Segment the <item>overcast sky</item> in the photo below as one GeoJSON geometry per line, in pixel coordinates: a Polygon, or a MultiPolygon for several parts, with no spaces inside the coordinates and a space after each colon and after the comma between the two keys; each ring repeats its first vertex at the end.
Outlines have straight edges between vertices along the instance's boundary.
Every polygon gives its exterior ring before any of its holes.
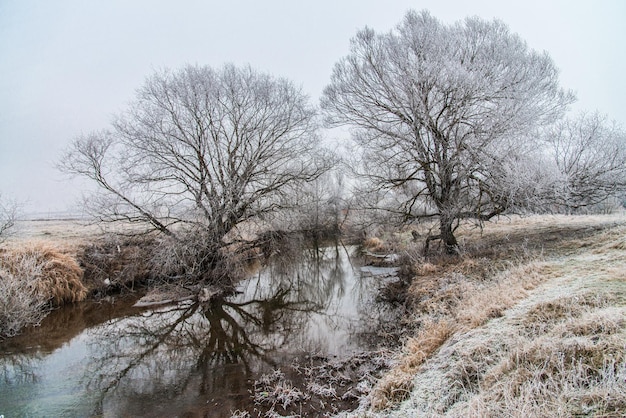
{"type": "Polygon", "coordinates": [[[428,0],[414,1],[392,0],[240,1],[186,0],[169,1],[153,0],[0,0],[0,192],[2,196],[23,203],[23,212],[81,211],[78,203],[84,185],[61,174],[53,167],[75,135],[108,127],[113,115],[123,110],[145,78],[156,69],[177,68],[188,63],[218,67],[226,63],[249,64],[257,69],[288,78],[300,85],[316,102],[329,79],[333,64],[348,52],[349,41],[359,29],[368,26],[380,32],[392,29],[409,9],[426,10],[447,24],[474,15],[502,20],[534,49],[547,51],[561,70],[561,86],[574,90],[578,95],[577,109],[598,110],[626,127],[626,0],[531,0],[510,2],[499,0],[428,0]]]}

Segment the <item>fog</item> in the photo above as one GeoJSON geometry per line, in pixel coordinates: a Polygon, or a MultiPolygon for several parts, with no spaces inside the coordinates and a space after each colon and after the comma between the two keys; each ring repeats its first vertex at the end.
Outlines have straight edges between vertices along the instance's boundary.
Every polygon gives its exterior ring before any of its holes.
{"type": "MultiPolygon", "coordinates": [[[[575,109],[597,110],[626,125],[626,82],[623,78],[626,61],[626,51],[621,44],[626,38],[626,2],[619,0],[589,2],[575,1],[534,1],[510,3],[495,1],[351,1],[332,1],[300,2],[271,0],[262,2],[244,1],[132,1],[83,2],[78,0],[40,1],[3,0],[0,4],[0,194],[22,204],[22,213],[46,217],[58,211],[80,212],[80,196],[90,185],[62,175],[54,166],[75,135],[107,127],[115,113],[122,111],[144,79],[156,69],[177,68],[187,63],[219,67],[225,63],[249,64],[257,69],[294,80],[316,102],[328,80],[334,63],[348,52],[349,41],[358,29],[369,26],[378,31],[389,30],[400,21],[407,9],[427,9],[443,22],[452,22],[471,15],[503,20],[535,49],[548,51],[561,71],[561,86],[575,90],[579,99],[575,109]]],[[[329,132],[330,140],[341,141],[341,134],[329,132]]]]}

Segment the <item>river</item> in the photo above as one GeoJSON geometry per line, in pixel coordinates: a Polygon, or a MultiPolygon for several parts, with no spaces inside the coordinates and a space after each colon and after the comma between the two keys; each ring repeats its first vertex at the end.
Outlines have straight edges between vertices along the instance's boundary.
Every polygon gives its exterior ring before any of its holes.
{"type": "Polygon", "coordinates": [[[47,317],[40,326],[26,331],[23,335],[0,342],[0,413],[4,418],[25,417],[193,417],[197,416],[230,417],[235,411],[260,414],[277,407],[276,403],[263,405],[263,399],[253,393],[259,381],[297,362],[303,364],[314,359],[339,359],[377,348],[381,342],[375,334],[382,318],[388,318],[388,307],[375,301],[377,291],[385,280],[393,280],[394,270],[363,267],[359,258],[354,256],[355,247],[334,246],[304,249],[297,257],[276,258],[239,284],[237,294],[209,304],[189,302],[149,309],[133,308],[136,297],[77,304],[57,310],[47,317]]]}

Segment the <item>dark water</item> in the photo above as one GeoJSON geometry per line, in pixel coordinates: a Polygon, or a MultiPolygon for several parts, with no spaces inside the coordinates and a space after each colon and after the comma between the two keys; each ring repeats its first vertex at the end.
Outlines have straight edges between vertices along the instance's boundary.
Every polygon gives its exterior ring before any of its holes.
{"type": "Polygon", "coordinates": [[[192,303],[165,306],[149,310],[132,308],[132,301],[119,300],[113,303],[86,303],[62,309],[51,314],[42,325],[18,337],[0,343],[0,414],[6,418],[21,417],[122,417],[231,416],[232,410],[252,410],[251,391],[255,379],[298,358],[315,355],[337,357],[372,348],[371,334],[380,313],[373,299],[383,278],[390,271],[359,268],[357,259],[350,256],[350,248],[337,246],[303,250],[296,263],[279,258],[239,285],[240,295],[207,305],[192,303]]]}

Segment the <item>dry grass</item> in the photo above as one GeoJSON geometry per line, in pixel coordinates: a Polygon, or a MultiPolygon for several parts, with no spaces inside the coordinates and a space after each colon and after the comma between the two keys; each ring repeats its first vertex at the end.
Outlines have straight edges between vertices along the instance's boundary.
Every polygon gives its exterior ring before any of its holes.
{"type": "Polygon", "coordinates": [[[137,226],[130,223],[117,223],[113,224],[74,219],[40,219],[36,220],[17,220],[15,226],[15,233],[6,241],[10,244],[21,244],[25,242],[41,241],[52,242],[56,245],[60,245],[69,250],[76,251],[91,242],[105,235],[119,233],[126,233],[137,230],[137,226]]]}
{"type": "Polygon", "coordinates": [[[393,368],[378,381],[370,396],[371,405],[374,410],[379,411],[394,405],[408,397],[413,387],[413,379],[416,372],[419,368],[449,337],[455,330],[455,325],[448,321],[433,322],[423,325],[417,336],[409,339],[405,345],[402,355],[398,364],[393,368]]]}
{"type": "Polygon", "coordinates": [[[399,411],[385,410],[383,416],[570,416],[574,414],[590,414],[596,416],[621,416],[626,413],[625,311],[626,301],[626,231],[621,217],[554,217],[516,220],[505,226],[482,231],[480,244],[471,240],[481,231],[471,230],[462,238],[467,250],[458,258],[433,257],[416,261],[412,269],[414,276],[408,292],[414,320],[422,324],[418,335],[408,340],[394,367],[378,381],[368,400],[371,410],[377,411],[397,405],[400,400],[409,399],[399,411]],[[556,295],[546,296],[546,288],[556,295]]]}
{"type": "Polygon", "coordinates": [[[543,273],[544,263],[540,261],[533,261],[510,268],[495,275],[492,280],[475,285],[471,292],[466,293],[454,314],[455,320],[463,329],[471,329],[483,325],[488,321],[502,316],[505,310],[513,306],[519,301],[527,297],[529,291],[535,288],[547,278],[543,273]]]}
{"type": "Polygon", "coordinates": [[[43,242],[35,242],[19,247],[6,249],[0,256],[0,264],[15,277],[21,277],[32,282],[35,292],[49,301],[55,306],[59,306],[64,303],[81,301],[85,299],[87,291],[82,282],[83,273],[74,256],[68,254],[50,244],[43,242]]]}
{"type": "MultiPolygon", "coordinates": [[[[484,364],[483,375],[479,378],[480,384],[468,397],[467,401],[458,405],[456,409],[467,416],[550,416],[561,417],[578,415],[593,416],[624,416],[626,412],[626,354],[625,350],[626,332],[624,325],[626,310],[622,308],[592,308],[581,311],[581,317],[573,318],[565,316],[555,322],[552,328],[544,333],[507,341],[508,355],[503,355],[493,364],[484,364]]],[[[581,308],[576,301],[572,301],[572,312],[581,308]]]]}
{"type": "Polygon", "coordinates": [[[24,326],[37,323],[45,316],[46,308],[84,300],[87,294],[87,288],[82,284],[83,272],[74,257],[46,243],[40,242],[34,242],[2,249],[0,253],[0,297],[2,301],[0,305],[0,327],[2,335],[7,336],[15,335],[24,326]]]}
{"type": "Polygon", "coordinates": [[[425,281],[421,277],[414,281],[411,290],[413,297],[420,301],[415,304],[422,324],[418,335],[409,339],[396,366],[378,382],[372,393],[370,401],[373,410],[380,410],[391,407],[409,396],[415,374],[424,363],[455,333],[464,332],[482,325],[491,319],[501,317],[504,311],[526,296],[528,291],[542,282],[541,263],[536,262],[518,266],[497,275],[489,281],[474,281],[458,273],[441,277],[439,281],[431,281],[429,286],[423,286],[425,281]]]}
{"type": "Polygon", "coordinates": [[[363,248],[373,253],[383,253],[387,252],[387,247],[385,243],[381,239],[377,237],[370,237],[365,239],[362,244],[363,248]]]}
{"type": "MultiPolygon", "coordinates": [[[[524,417],[619,416],[626,414],[626,355],[625,351],[626,331],[624,326],[626,311],[625,307],[596,308],[587,306],[577,318],[565,317],[544,333],[522,336],[526,315],[544,301],[535,300],[513,310],[511,315],[492,322],[488,326],[457,333],[435,353],[413,377],[410,398],[398,411],[386,411],[384,416],[524,417]]],[[[533,299],[542,299],[540,294],[533,299]]],[[[577,304],[573,297],[570,302],[577,304]]]]}

